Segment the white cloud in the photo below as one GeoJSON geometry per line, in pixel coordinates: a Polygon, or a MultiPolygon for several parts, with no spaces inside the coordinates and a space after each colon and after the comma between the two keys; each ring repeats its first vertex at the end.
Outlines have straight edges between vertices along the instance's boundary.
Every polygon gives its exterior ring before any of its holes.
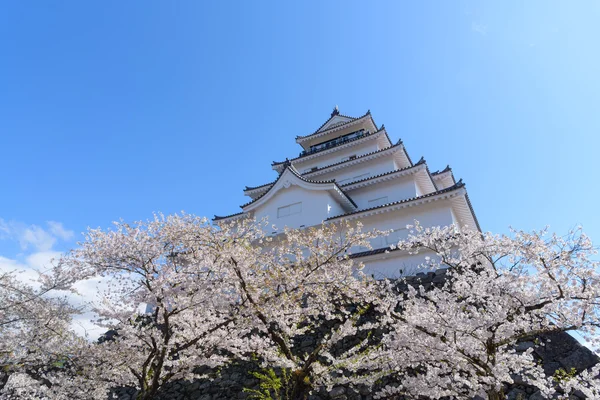
{"type": "MultiPolygon", "coordinates": [[[[0,217],[0,240],[11,240],[17,242],[25,253],[10,257],[0,256],[0,272],[14,272],[19,280],[35,288],[39,288],[38,271],[47,271],[53,266],[53,262],[59,259],[63,253],[53,248],[60,241],[67,241],[73,238],[74,232],[65,228],[62,223],[54,221],[47,221],[45,229],[38,225],[33,224],[29,225],[15,221],[6,221],[0,217]]],[[[90,310],[92,304],[98,300],[99,287],[104,288],[108,286],[99,278],[76,283],[75,288],[79,293],[61,291],[51,292],[50,295],[66,297],[71,304],[83,308],[84,313],[75,317],[72,324],[74,331],[83,336],[86,332],[88,338],[95,339],[104,332],[105,328],[97,327],[91,322],[93,315],[90,310]]]]}
{"type": "Polygon", "coordinates": [[[89,340],[96,340],[103,334],[108,330],[106,328],[96,325],[92,322],[96,317],[93,312],[87,312],[76,316],[73,320],[71,326],[74,332],[80,336],[85,337],[89,340]]]}
{"type": "Polygon", "coordinates": [[[15,273],[18,278],[22,281],[31,286],[36,287],[39,285],[37,282],[38,275],[36,271],[28,265],[20,262],[16,260],[0,256],[0,273],[4,273],[11,272],[15,273]]]}
{"type": "Polygon", "coordinates": [[[17,233],[19,242],[23,250],[26,250],[32,246],[38,250],[42,251],[46,251],[51,249],[56,242],[56,238],[51,234],[40,227],[36,225],[32,225],[26,228],[22,232],[17,233]]]}
{"type": "Polygon", "coordinates": [[[26,261],[28,266],[42,271],[51,268],[56,261],[61,257],[62,253],[57,251],[50,251],[42,251],[33,253],[26,257],[26,261]]]}
{"type": "Polygon", "coordinates": [[[0,218],[0,239],[11,239],[18,242],[22,250],[26,250],[33,249],[42,252],[51,250],[58,240],[67,241],[73,238],[74,232],[65,228],[62,223],[55,221],[47,221],[47,230],[38,225],[33,224],[29,225],[20,222],[12,221],[6,221],[0,218]]]}
{"type": "Polygon", "coordinates": [[[1,217],[0,219],[0,239],[7,237],[10,235],[10,229],[9,224],[5,222],[1,217]]]}
{"type": "Polygon", "coordinates": [[[49,225],[50,232],[59,238],[63,240],[67,241],[73,238],[74,234],[74,232],[70,230],[68,230],[64,228],[62,223],[54,221],[47,221],[48,227],[49,225]]]}
{"type": "Polygon", "coordinates": [[[488,29],[487,25],[482,24],[474,22],[472,22],[471,28],[473,32],[475,32],[485,36],[487,33],[488,29]]]}

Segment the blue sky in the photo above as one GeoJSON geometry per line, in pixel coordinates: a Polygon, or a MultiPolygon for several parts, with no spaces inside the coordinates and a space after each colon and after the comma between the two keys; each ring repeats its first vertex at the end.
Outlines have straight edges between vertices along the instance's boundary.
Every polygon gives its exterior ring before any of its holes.
{"type": "Polygon", "coordinates": [[[432,171],[452,165],[456,177],[464,179],[483,230],[505,233],[509,225],[526,230],[548,226],[561,234],[579,223],[600,244],[600,229],[597,209],[600,133],[600,50],[600,7],[597,2],[504,1],[500,2],[355,2],[351,1],[249,2],[62,1],[58,2],[3,2],[0,11],[0,263],[31,266],[73,246],[87,227],[108,227],[114,219],[130,221],[151,218],[153,212],[174,213],[182,210],[199,215],[227,214],[239,211],[244,185],[259,185],[275,178],[270,162],[297,155],[300,149],[293,137],[310,133],[323,123],[336,103],[343,114],[360,116],[370,108],[377,124],[385,124],[393,140],[402,139],[414,161],[424,155],[432,171]]]}

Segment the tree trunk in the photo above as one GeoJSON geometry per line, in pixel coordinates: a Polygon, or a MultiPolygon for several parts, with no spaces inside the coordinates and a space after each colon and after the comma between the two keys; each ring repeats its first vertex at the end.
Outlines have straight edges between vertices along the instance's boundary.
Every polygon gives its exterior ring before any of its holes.
{"type": "Polygon", "coordinates": [[[294,373],[293,383],[293,387],[291,399],[294,400],[307,400],[311,386],[305,382],[305,378],[308,376],[301,370],[294,373]]]}
{"type": "Polygon", "coordinates": [[[503,390],[498,391],[494,390],[491,390],[487,392],[488,398],[488,400],[505,400],[506,397],[503,390]]]}

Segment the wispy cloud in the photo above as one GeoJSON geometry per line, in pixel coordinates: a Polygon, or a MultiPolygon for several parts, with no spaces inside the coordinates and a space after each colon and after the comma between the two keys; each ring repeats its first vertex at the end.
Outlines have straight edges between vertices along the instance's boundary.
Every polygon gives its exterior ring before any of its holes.
{"type": "Polygon", "coordinates": [[[488,31],[488,27],[487,25],[475,22],[472,22],[472,23],[471,27],[472,31],[485,36],[485,34],[486,36],[488,31]]]}
{"type": "Polygon", "coordinates": [[[74,233],[72,230],[68,230],[64,228],[62,223],[54,221],[47,221],[48,227],[49,225],[50,232],[61,239],[66,241],[72,239],[74,235],[74,233]]]}
{"type": "Polygon", "coordinates": [[[0,239],[12,239],[18,242],[22,250],[47,251],[51,250],[58,240],[67,241],[73,238],[74,232],[64,228],[62,223],[54,221],[46,221],[47,227],[46,229],[38,225],[33,224],[29,225],[20,222],[12,221],[6,221],[0,218],[0,239]]]}
{"type": "MultiPolygon", "coordinates": [[[[0,255],[0,273],[7,272],[15,273],[18,279],[35,288],[39,287],[38,276],[38,271],[48,271],[63,253],[55,248],[58,243],[70,241],[74,236],[74,232],[64,227],[62,223],[55,221],[48,221],[43,225],[27,224],[16,221],[6,221],[0,217],[0,240],[7,240],[17,242],[23,253],[16,255],[0,255]]],[[[75,316],[71,326],[76,333],[94,340],[107,329],[95,325],[92,321],[94,315],[91,309],[94,303],[100,302],[99,293],[108,289],[107,282],[101,278],[95,278],[77,283],[74,288],[76,292],[69,292],[57,291],[50,294],[62,297],[66,297],[70,303],[83,309],[83,313],[75,316]]]]}

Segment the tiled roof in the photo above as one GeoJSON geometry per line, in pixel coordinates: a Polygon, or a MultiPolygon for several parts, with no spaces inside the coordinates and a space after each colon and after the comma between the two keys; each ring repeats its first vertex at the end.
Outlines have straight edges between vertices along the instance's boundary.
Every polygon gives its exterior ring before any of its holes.
{"type": "Polygon", "coordinates": [[[411,166],[405,168],[399,169],[394,170],[369,177],[361,179],[341,185],[341,187],[351,186],[351,185],[365,181],[367,181],[379,178],[384,176],[393,174],[398,172],[405,171],[425,163],[425,159],[422,157],[417,163],[411,166]]]}
{"type": "Polygon", "coordinates": [[[356,203],[349,197],[335,181],[334,179],[322,181],[315,181],[304,178],[301,174],[299,174],[295,168],[289,162],[284,169],[280,174],[277,179],[273,182],[271,188],[263,193],[258,197],[247,203],[240,206],[242,208],[254,203],[270,192],[271,189],[279,180],[286,170],[288,169],[296,176],[303,181],[308,183],[325,184],[334,184],[347,199],[356,207],[357,207],[356,203]]]}
{"type": "MultiPolygon", "coordinates": [[[[425,164],[425,160],[422,156],[421,159],[415,164],[405,168],[393,170],[388,172],[383,173],[370,177],[365,178],[350,182],[340,185],[340,187],[345,187],[364,181],[366,181],[392,174],[410,169],[422,164],[425,164]]],[[[245,190],[252,190],[272,185],[278,180],[275,181],[255,187],[249,187],[247,185],[245,190]]],[[[390,148],[386,148],[385,151],[390,148]]],[[[331,165],[336,165],[335,163],[331,165]]],[[[371,154],[373,153],[368,153],[371,154]]]]}
{"type": "Polygon", "coordinates": [[[369,256],[398,250],[398,248],[396,247],[387,246],[387,247],[369,250],[351,254],[349,257],[351,259],[369,256]]]}
{"type": "MultiPolygon", "coordinates": [[[[384,128],[380,129],[379,129],[373,133],[359,137],[353,138],[347,141],[336,146],[332,147],[326,150],[330,150],[340,146],[370,137],[382,131],[383,129],[384,128]]],[[[303,155],[293,158],[289,160],[277,162],[275,161],[272,162],[272,166],[279,165],[283,164],[288,161],[294,161],[310,156],[321,153],[321,151],[319,152],[311,153],[303,155]]],[[[389,135],[388,138],[389,142],[392,143],[389,139],[389,135]]],[[[387,137],[387,133],[386,131],[386,135],[387,137]]]]}
{"type": "Polygon", "coordinates": [[[446,168],[440,171],[440,170],[435,171],[430,174],[432,175],[437,175],[442,174],[448,172],[452,170],[448,164],[446,167],[446,168]]]}
{"type": "Polygon", "coordinates": [[[275,181],[271,181],[273,182],[269,182],[269,183],[254,187],[246,186],[245,187],[244,191],[254,190],[260,188],[274,184],[275,181]]]}
{"type": "Polygon", "coordinates": [[[467,203],[475,221],[477,228],[481,233],[482,231],[476,215],[472,206],[472,204],[468,195],[467,193],[465,196],[467,203]]]}
{"type": "Polygon", "coordinates": [[[336,116],[344,117],[346,118],[350,118],[351,120],[333,127],[331,128],[337,128],[341,126],[345,125],[354,121],[362,118],[368,115],[370,115],[370,110],[368,110],[367,113],[359,117],[353,117],[341,114],[333,115],[319,127],[316,131],[311,134],[304,136],[299,136],[301,135],[296,136],[296,139],[305,139],[317,134],[319,134],[327,131],[328,129],[322,132],[318,131],[323,128],[330,120],[336,116]]]}
{"type": "MultiPolygon", "coordinates": [[[[354,161],[367,157],[377,153],[383,152],[401,145],[404,143],[400,140],[397,143],[389,147],[382,149],[370,152],[363,155],[357,157],[353,159],[341,161],[336,163],[330,164],[323,167],[312,170],[309,172],[305,173],[305,175],[308,175],[315,172],[324,170],[329,168],[335,166],[353,161],[354,161]]],[[[405,153],[408,158],[408,154],[405,153]]],[[[410,157],[409,160],[410,162],[410,157]]]]}
{"type": "Polygon", "coordinates": [[[243,214],[243,210],[242,212],[237,213],[225,216],[220,216],[214,215],[213,221],[216,221],[229,218],[231,217],[238,216],[243,214]]]}
{"type": "Polygon", "coordinates": [[[449,172],[452,179],[453,182],[456,182],[453,172],[450,166],[448,164],[443,170],[439,171],[439,170],[432,173],[431,172],[432,177],[438,177],[438,176],[449,172]]]}
{"type": "Polygon", "coordinates": [[[456,184],[445,189],[440,190],[424,195],[402,200],[381,205],[365,209],[363,209],[331,217],[327,218],[327,221],[360,213],[374,210],[400,204],[418,200],[449,192],[465,186],[461,179],[460,181],[456,183],[456,184]]]}

